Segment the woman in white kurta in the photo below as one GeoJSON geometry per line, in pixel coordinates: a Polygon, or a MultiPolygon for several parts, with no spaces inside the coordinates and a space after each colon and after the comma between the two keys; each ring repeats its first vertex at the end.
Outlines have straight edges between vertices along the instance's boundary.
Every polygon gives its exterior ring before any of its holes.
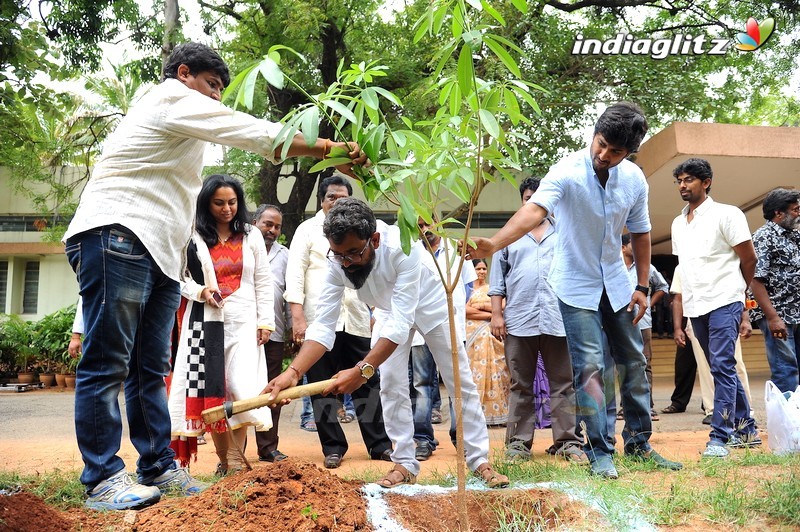
{"type": "Polygon", "coordinates": [[[179,459],[185,462],[196,450],[196,437],[210,430],[220,462],[217,470],[220,475],[242,468],[240,450],[245,442],[247,426],[253,425],[258,432],[268,430],[272,425],[269,408],[262,408],[234,415],[228,421],[233,432],[228,433],[225,421],[210,426],[203,423],[200,413],[205,408],[258,395],[269,381],[262,345],[267,342],[274,325],[272,278],[264,242],[260,232],[248,225],[242,187],[237,180],[223,174],[208,177],[198,197],[196,228],[188,255],[188,274],[180,288],[187,303],[180,315],[180,331],[169,397],[173,444],[179,459]]]}

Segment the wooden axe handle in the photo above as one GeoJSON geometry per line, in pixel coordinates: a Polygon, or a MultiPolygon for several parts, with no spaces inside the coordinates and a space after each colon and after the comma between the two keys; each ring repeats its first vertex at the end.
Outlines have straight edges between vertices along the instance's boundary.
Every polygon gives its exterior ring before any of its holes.
{"type": "MultiPolygon", "coordinates": [[[[335,378],[322,381],[293,387],[283,390],[274,398],[269,394],[256,396],[251,398],[235,401],[232,404],[232,413],[236,414],[258,408],[271,405],[287,399],[296,399],[307,396],[319,394],[330,385],[335,382],[335,378]]],[[[201,411],[204,422],[211,424],[225,418],[225,410],[223,405],[201,411]]]]}

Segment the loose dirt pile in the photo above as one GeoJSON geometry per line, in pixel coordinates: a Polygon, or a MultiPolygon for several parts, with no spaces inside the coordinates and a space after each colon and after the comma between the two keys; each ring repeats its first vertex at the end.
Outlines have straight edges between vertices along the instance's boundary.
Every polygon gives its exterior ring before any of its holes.
{"type": "MultiPolygon", "coordinates": [[[[104,530],[145,532],[233,530],[237,532],[292,531],[372,531],[367,515],[367,504],[360,490],[362,482],[344,480],[308,462],[290,459],[268,466],[263,466],[222,479],[200,495],[192,497],[164,497],[158,504],[137,512],[100,512],[77,508],[60,513],[29,492],[0,496],[0,532],[51,532],[69,530],[104,530]]],[[[470,526],[472,530],[497,530],[500,523],[527,523],[538,529],[555,529],[603,521],[594,511],[560,493],[539,489],[467,491],[470,526]]],[[[391,517],[411,531],[446,531],[458,529],[456,493],[410,496],[389,493],[385,495],[391,517]]]]}

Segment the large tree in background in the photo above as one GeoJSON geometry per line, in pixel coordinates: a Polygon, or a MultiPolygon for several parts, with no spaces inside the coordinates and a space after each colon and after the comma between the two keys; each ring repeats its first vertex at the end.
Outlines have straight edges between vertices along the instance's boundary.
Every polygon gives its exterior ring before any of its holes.
{"type": "MultiPolygon", "coordinates": [[[[522,129],[531,139],[521,145],[530,172],[541,173],[563,153],[583,146],[581,128],[592,123],[598,107],[620,99],[634,100],[644,108],[654,131],[675,120],[703,120],[768,125],[797,125],[798,101],[784,91],[796,68],[798,3],[786,0],[757,0],[717,3],[686,0],[585,0],[575,1],[527,1],[530,8],[525,16],[495,5],[507,18],[507,25],[495,31],[522,48],[517,57],[525,78],[549,90],[536,98],[542,116],[522,102],[522,110],[533,122],[522,129]],[[691,55],[655,60],[648,57],[617,56],[575,56],[570,53],[576,33],[604,40],[623,30],[639,37],[659,37],[682,33],[732,37],[750,16],[776,18],[776,33],[764,48],[747,54],[731,50],[724,56],[691,55]]],[[[275,44],[287,45],[303,53],[305,62],[285,56],[284,71],[310,93],[321,92],[339,64],[375,60],[390,67],[380,83],[405,100],[404,116],[420,118],[435,108],[425,78],[436,66],[431,60],[441,44],[427,39],[415,44],[412,23],[430,4],[430,0],[410,1],[387,22],[377,15],[378,0],[250,0],[246,1],[200,0],[210,41],[218,43],[235,74],[275,44]]],[[[64,105],[51,91],[30,81],[38,71],[47,71],[53,79],[69,76],[75,64],[90,78],[101,60],[100,43],[110,42],[141,50],[147,54],[141,72],[145,82],[159,77],[162,50],[169,48],[164,34],[183,38],[167,28],[163,11],[143,17],[135,0],[13,0],[0,5],[0,127],[11,134],[0,152],[0,164],[5,165],[32,141],[25,135],[30,103],[53,116],[45,107],[64,105]],[[63,51],[64,62],[55,62],[50,51],[63,51]]],[[[248,179],[254,200],[277,203],[277,184],[280,179],[296,180],[286,205],[288,230],[301,221],[302,211],[314,190],[316,176],[308,173],[311,162],[299,161],[288,178],[259,158],[231,152],[226,155],[225,168],[248,179]]],[[[304,97],[290,87],[262,94],[256,113],[277,120],[304,97]]],[[[488,56],[475,67],[488,80],[498,72],[496,58],[488,56]]],[[[328,134],[325,123],[319,131],[328,134]]]]}

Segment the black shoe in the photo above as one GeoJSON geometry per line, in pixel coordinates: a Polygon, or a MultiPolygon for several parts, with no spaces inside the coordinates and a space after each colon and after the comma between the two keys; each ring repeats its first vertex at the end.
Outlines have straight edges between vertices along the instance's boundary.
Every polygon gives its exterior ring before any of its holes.
{"type": "Polygon", "coordinates": [[[270,462],[270,463],[282,461],[288,458],[288,456],[278,450],[269,452],[266,456],[259,456],[259,461],[264,462],[270,462]]]}
{"type": "Polygon", "coordinates": [[[431,446],[427,443],[419,443],[416,448],[415,454],[415,458],[419,461],[425,461],[429,459],[433,454],[433,450],[431,446]]]}
{"type": "Polygon", "coordinates": [[[325,468],[332,469],[338,468],[340,465],[343,457],[339,454],[333,453],[334,454],[327,455],[324,460],[324,464],[325,468]]]}
{"type": "Polygon", "coordinates": [[[712,419],[712,415],[710,414],[704,417],[702,421],[702,424],[707,425],[711,425],[712,419]]]}
{"type": "Polygon", "coordinates": [[[370,459],[373,460],[378,460],[390,462],[392,461],[391,459],[392,449],[390,448],[385,450],[382,453],[378,454],[371,454],[370,459]]]}

